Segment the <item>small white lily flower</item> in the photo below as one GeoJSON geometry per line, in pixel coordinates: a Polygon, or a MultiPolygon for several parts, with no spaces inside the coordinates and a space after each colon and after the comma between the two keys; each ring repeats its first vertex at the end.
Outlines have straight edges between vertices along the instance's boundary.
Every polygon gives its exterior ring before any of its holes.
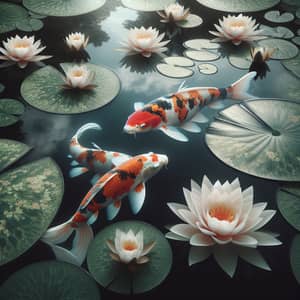
{"type": "Polygon", "coordinates": [[[157,12],[163,19],[160,21],[164,23],[173,22],[179,22],[185,20],[186,20],[190,13],[190,9],[189,8],[185,9],[184,6],[181,5],[177,3],[175,3],[167,6],[164,10],[165,11],[159,11],[157,12]]]}
{"type": "Polygon", "coordinates": [[[25,36],[22,39],[18,34],[14,37],[8,38],[6,42],[3,41],[4,48],[0,47],[0,53],[4,54],[0,56],[0,60],[4,60],[11,61],[17,63],[20,68],[24,68],[31,62],[36,62],[47,59],[53,56],[39,55],[38,54],[43,51],[47,47],[40,47],[42,41],[38,40],[35,43],[35,37],[33,36],[29,37],[25,36]]]}
{"type": "Polygon", "coordinates": [[[79,51],[85,48],[86,48],[87,45],[89,41],[89,37],[85,37],[85,34],[78,32],[74,32],[76,33],[70,33],[65,39],[67,45],[71,50],[75,50],[79,51]]]}
{"type": "Polygon", "coordinates": [[[131,229],[127,233],[117,229],[114,241],[108,240],[106,241],[108,247],[111,251],[110,255],[113,260],[127,264],[128,264],[134,261],[138,264],[142,264],[146,263],[150,260],[146,255],[152,250],[155,245],[155,242],[152,242],[144,246],[143,231],[140,231],[135,235],[131,229]]]}

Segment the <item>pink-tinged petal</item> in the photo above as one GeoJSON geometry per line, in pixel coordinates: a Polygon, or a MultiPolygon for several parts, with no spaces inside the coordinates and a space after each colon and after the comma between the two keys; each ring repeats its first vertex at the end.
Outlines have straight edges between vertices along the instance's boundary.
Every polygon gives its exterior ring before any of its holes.
{"type": "Polygon", "coordinates": [[[166,234],[165,235],[166,238],[178,241],[189,241],[189,238],[186,238],[173,233],[174,232],[169,232],[166,234]]]}
{"type": "Polygon", "coordinates": [[[46,55],[38,55],[36,56],[35,56],[29,59],[31,60],[28,61],[35,62],[47,59],[52,58],[52,56],[46,55]]]}
{"type": "Polygon", "coordinates": [[[200,185],[193,180],[191,180],[191,191],[194,192],[201,193],[201,189],[200,185]]]}
{"type": "Polygon", "coordinates": [[[0,52],[5,55],[6,55],[7,57],[8,53],[4,48],[0,47],[0,52]]]}
{"type": "Polygon", "coordinates": [[[214,245],[215,244],[211,237],[200,233],[197,233],[193,235],[190,240],[190,244],[194,246],[205,246],[205,247],[214,245]]]}
{"type": "Polygon", "coordinates": [[[196,222],[199,220],[197,218],[191,211],[187,210],[183,209],[185,210],[178,210],[178,214],[181,216],[184,221],[194,227],[196,226],[196,222]]]}
{"type": "Polygon", "coordinates": [[[17,63],[20,68],[23,69],[28,65],[28,62],[26,61],[20,61],[17,63]]]}
{"type": "Polygon", "coordinates": [[[210,41],[212,42],[227,42],[228,40],[229,39],[225,38],[219,37],[221,38],[215,38],[210,41]]]}
{"type": "Polygon", "coordinates": [[[213,236],[210,237],[218,244],[223,245],[230,243],[231,241],[232,243],[232,238],[230,237],[225,237],[217,236],[219,237],[213,236]]]}
{"type": "Polygon", "coordinates": [[[266,208],[267,204],[268,203],[257,203],[255,204],[254,204],[252,209],[250,213],[249,214],[247,221],[244,227],[243,232],[245,232],[247,231],[255,225],[257,224],[257,221],[264,209],[266,208]]]}
{"type": "Polygon", "coordinates": [[[237,236],[233,236],[232,241],[232,243],[243,246],[247,247],[256,248],[258,243],[256,239],[249,235],[241,235],[237,236]]]}
{"type": "Polygon", "coordinates": [[[172,203],[167,203],[168,207],[171,209],[174,214],[178,216],[181,220],[185,222],[185,221],[182,217],[178,212],[178,210],[183,209],[189,210],[187,209],[189,208],[185,205],[177,203],[171,202],[172,203]]]}
{"type": "Polygon", "coordinates": [[[188,260],[189,266],[193,266],[191,265],[201,262],[205,260],[211,255],[212,251],[213,250],[209,247],[196,247],[192,246],[190,249],[189,253],[189,257],[188,260]]]}
{"type": "Polygon", "coordinates": [[[214,31],[209,31],[209,33],[218,37],[223,37],[223,35],[218,32],[214,31]]]}
{"type": "Polygon", "coordinates": [[[171,227],[170,230],[172,232],[178,235],[182,236],[186,238],[190,238],[195,234],[199,232],[198,229],[195,228],[187,224],[178,224],[176,225],[171,227]]]}
{"type": "Polygon", "coordinates": [[[136,259],[137,264],[144,264],[148,262],[149,262],[149,258],[146,256],[141,256],[143,257],[138,257],[140,258],[136,259]]]}
{"type": "Polygon", "coordinates": [[[151,250],[155,247],[156,243],[154,240],[153,242],[151,242],[145,245],[141,254],[143,256],[147,255],[151,250]]]}
{"type": "Polygon", "coordinates": [[[0,55],[0,60],[10,60],[10,58],[6,56],[0,55]]]}
{"type": "Polygon", "coordinates": [[[142,56],[146,57],[147,58],[151,57],[152,55],[152,53],[150,52],[141,52],[142,56]]]}
{"type": "Polygon", "coordinates": [[[115,261],[120,262],[121,261],[119,256],[117,254],[111,253],[110,254],[111,258],[115,261]]]}
{"type": "Polygon", "coordinates": [[[252,237],[254,237],[258,242],[258,246],[273,246],[280,245],[283,243],[277,239],[270,234],[263,232],[254,232],[250,233],[252,237]]]}
{"type": "Polygon", "coordinates": [[[113,243],[113,241],[109,240],[107,240],[106,243],[108,247],[113,253],[117,254],[116,248],[115,247],[113,243]]]}
{"type": "Polygon", "coordinates": [[[197,212],[194,205],[191,194],[191,192],[185,188],[183,188],[183,191],[186,203],[187,203],[189,209],[195,214],[197,214],[197,212]]]}
{"type": "Polygon", "coordinates": [[[261,228],[270,221],[275,214],[277,212],[274,210],[265,210],[265,212],[264,210],[260,216],[262,219],[258,224],[250,229],[251,231],[255,231],[260,229],[261,228]]]}
{"type": "Polygon", "coordinates": [[[208,212],[206,219],[208,224],[208,228],[212,231],[216,233],[218,235],[224,236],[231,235],[235,227],[236,223],[237,222],[231,222],[223,220],[219,220],[216,218],[210,216],[208,212]]]}
{"type": "Polygon", "coordinates": [[[214,235],[215,237],[216,233],[214,233],[214,232],[207,229],[207,228],[200,225],[199,223],[199,221],[197,225],[199,230],[204,234],[210,236],[214,235]]]}

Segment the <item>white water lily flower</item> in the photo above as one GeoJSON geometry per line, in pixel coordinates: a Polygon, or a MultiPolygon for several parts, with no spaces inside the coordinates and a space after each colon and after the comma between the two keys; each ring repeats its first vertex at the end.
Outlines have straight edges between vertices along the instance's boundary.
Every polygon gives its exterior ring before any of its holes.
{"type": "Polygon", "coordinates": [[[43,51],[47,47],[40,47],[42,41],[38,40],[35,43],[35,37],[33,36],[29,37],[25,36],[22,39],[18,34],[14,37],[8,38],[6,42],[3,41],[4,48],[0,47],[0,52],[4,55],[0,55],[0,60],[5,60],[14,62],[18,64],[20,68],[25,68],[29,62],[35,62],[50,58],[53,56],[39,55],[38,54],[43,51]]]}
{"type": "Polygon", "coordinates": [[[86,48],[87,45],[89,40],[89,37],[85,37],[85,34],[79,32],[75,32],[68,35],[65,39],[67,45],[70,49],[74,49],[78,51],[83,49],[86,48]]]}
{"type": "Polygon", "coordinates": [[[208,31],[214,35],[218,37],[212,41],[219,42],[225,42],[231,40],[234,45],[239,45],[243,41],[250,42],[256,40],[261,40],[267,37],[261,35],[264,30],[257,30],[260,24],[255,24],[256,20],[251,17],[240,14],[237,16],[231,16],[223,17],[223,20],[219,20],[219,25],[215,24],[217,31],[208,31]]]}
{"type": "Polygon", "coordinates": [[[266,61],[269,60],[276,49],[274,48],[269,48],[261,47],[259,48],[251,48],[250,53],[251,51],[251,56],[253,60],[259,55],[262,61],[266,61]]]}
{"type": "MultiPolygon", "coordinates": [[[[187,240],[193,246],[206,248],[205,252],[209,254],[209,247],[219,263],[228,274],[233,275],[236,267],[237,259],[237,251],[230,251],[224,250],[234,245],[240,249],[245,247],[250,248],[255,248],[258,246],[270,246],[282,244],[273,235],[268,233],[259,231],[275,214],[275,210],[265,210],[267,203],[259,203],[253,204],[253,187],[251,186],[242,192],[239,181],[240,180],[236,179],[230,184],[227,180],[223,185],[218,181],[213,185],[205,175],[201,187],[193,181],[191,181],[191,191],[184,188],[183,191],[188,206],[175,203],[167,203],[171,209],[184,223],[172,226],[167,237],[180,240],[187,240]],[[223,247],[224,253],[221,252],[223,247]]],[[[251,261],[254,264],[259,265],[259,263],[251,261]]],[[[245,256],[245,250],[242,255],[245,256]]]]}
{"type": "Polygon", "coordinates": [[[113,260],[127,264],[133,261],[138,264],[142,264],[146,263],[150,260],[146,255],[152,250],[155,245],[155,242],[152,242],[144,246],[143,231],[140,231],[135,235],[131,229],[127,233],[117,229],[116,232],[114,242],[110,240],[107,241],[107,245],[111,251],[110,254],[113,260]]]}
{"type": "Polygon", "coordinates": [[[135,54],[139,53],[145,57],[151,57],[152,53],[162,53],[168,49],[164,46],[169,43],[169,40],[165,41],[162,41],[166,33],[159,34],[159,32],[157,29],[150,27],[146,29],[142,25],[141,29],[136,27],[130,30],[128,36],[128,40],[122,44],[125,46],[119,49],[128,52],[128,55],[135,54]]]}
{"type": "Polygon", "coordinates": [[[164,23],[173,22],[177,22],[181,21],[186,20],[190,13],[190,9],[189,8],[185,9],[184,6],[181,5],[177,3],[175,3],[167,6],[162,12],[159,11],[157,12],[163,19],[160,21],[164,23]]]}
{"type": "Polygon", "coordinates": [[[75,65],[68,69],[67,70],[65,75],[66,75],[63,79],[65,83],[63,86],[66,89],[85,89],[89,90],[94,88],[97,86],[94,84],[95,74],[93,71],[88,70],[88,68],[84,65],[75,65]]]}

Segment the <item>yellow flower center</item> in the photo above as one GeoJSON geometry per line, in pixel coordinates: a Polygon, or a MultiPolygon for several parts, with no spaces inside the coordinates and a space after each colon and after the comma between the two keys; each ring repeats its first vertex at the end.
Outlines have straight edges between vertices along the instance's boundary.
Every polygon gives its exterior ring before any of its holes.
{"type": "Polygon", "coordinates": [[[75,77],[82,77],[84,72],[81,70],[76,70],[74,71],[73,71],[72,75],[75,77]]]}
{"type": "Polygon", "coordinates": [[[245,23],[243,21],[237,20],[236,21],[232,21],[230,25],[233,27],[244,27],[245,25],[245,23]]]}
{"type": "Polygon", "coordinates": [[[218,207],[214,207],[209,210],[209,214],[210,216],[215,218],[221,221],[225,221],[232,222],[235,216],[235,212],[232,209],[225,206],[216,206],[218,207]]]}
{"type": "Polygon", "coordinates": [[[19,42],[15,44],[14,47],[17,48],[28,48],[29,46],[30,45],[26,42],[19,42]]]}
{"type": "Polygon", "coordinates": [[[123,249],[128,251],[132,251],[137,249],[138,248],[136,243],[133,241],[125,241],[123,244],[123,249]]]}
{"type": "Polygon", "coordinates": [[[73,36],[73,40],[80,40],[81,38],[81,36],[73,36]]]}
{"type": "Polygon", "coordinates": [[[153,37],[152,36],[150,33],[146,32],[140,32],[142,33],[138,33],[136,37],[138,38],[136,39],[145,39],[153,37]]]}

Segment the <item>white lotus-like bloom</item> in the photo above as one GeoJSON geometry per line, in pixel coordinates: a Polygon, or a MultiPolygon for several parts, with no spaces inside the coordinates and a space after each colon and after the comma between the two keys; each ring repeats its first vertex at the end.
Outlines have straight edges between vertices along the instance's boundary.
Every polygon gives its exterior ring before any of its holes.
{"type": "Polygon", "coordinates": [[[164,46],[169,43],[169,40],[165,41],[162,41],[166,33],[159,34],[159,31],[156,29],[151,27],[147,28],[147,29],[143,27],[139,28],[135,27],[129,31],[128,37],[127,41],[122,43],[124,47],[120,49],[128,52],[128,55],[135,54],[139,53],[145,57],[151,57],[152,53],[162,53],[168,49],[164,46]]]}
{"type": "Polygon", "coordinates": [[[152,250],[155,245],[155,242],[152,242],[144,246],[143,231],[139,231],[135,236],[134,231],[130,230],[126,233],[118,229],[116,231],[114,242],[110,240],[107,241],[107,245],[111,251],[110,254],[113,260],[127,264],[134,261],[138,264],[142,264],[146,263],[150,260],[146,255],[152,250]]]}
{"type": "Polygon", "coordinates": [[[250,49],[252,59],[254,60],[257,56],[258,54],[261,57],[262,61],[266,61],[269,60],[276,49],[274,48],[269,48],[261,47],[259,48],[251,48],[251,51],[250,49]]]}
{"type": "Polygon", "coordinates": [[[63,79],[65,83],[63,86],[66,89],[88,89],[88,90],[92,89],[96,87],[95,83],[94,85],[95,73],[92,71],[88,70],[88,68],[84,65],[75,65],[68,69],[67,70],[65,75],[66,75],[63,79]]]}
{"type": "Polygon", "coordinates": [[[29,62],[35,62],[50,58],[53,56],[39,55],[38,54],[43,51],[47,47],[40,47],[42,41],[38,40],[35,43],[35,37],[33,36],[29,37],[25,36],[22,39],[18,34],[14,37],[8,38],[6,42],[3,41],[4,48],[0,47],[0,52],[4,55],[0,55],[0,60],[5,60],[14,62],[18,64],[20,68],[25,68],[29,62]]]}
{"type": "Polygon", "coordinates": [[[256,40],[261,40],[267,37],[261,35],[264,30],[257,30],[260,24],[255,24],[256,20],[250,17],[240,14],[237,16],[231,16],[223,17],[223,20],[219,20],[219,25],[216,24],[214,25],[217,31],[208,31],[214,35],[218,37],[212,41],[219,42],[225,42],[231,40],[234,45],[239,45],[243,41],[250,42],[256,40]]]}
{"type": "MultiPolygon", "coordinates": [[[[170,228],[169,238],[189,241],[192,246],[199,246],[211,249],[219,263],[226,269],[226,263],[222,264],[226,258],[222,257],[222,251],[219,251],[220,246],[227,247],[228,245],[242,247],[255,248],[258,246],[270,246],[282,244],[273,235],[265,232],[257,231],[263,227],[275,214],[275,210],[265,210],[267,203],[259,203],[253,204],[253,188],[252,186],[242,192],[239,181],[240,180],[236,179],[230,184],[227,180],[223,185],[218,181],[213,185],[205,175],[201,187],[193,181],[191,181],[191,190],[183,189],[186,201],[188,206],[175,203],[167,203],[171,210],[185,223],[175,225],[170,228]],[[218,254],[214,253],[217,248],[218,254]]],[[[235,267],[229,273],[233,275],[235,267]]],[[[229,255],[236,256],[234,251],[229,255]]],[[[224,251],[228,257],[228,251],[224,251]]]]}
{"type": "Polygon", "coordinates": [[[68,35],[65,39],[66,43],[69,48],[73,50],[74,49],[78,51],[83,49],[86,48],[87,45],[89,40],[89,37],[85,37],[85,34],[79,32],[75,32],[68,35]]]}
{"type": "Polygon", "coordinates": [[[163,19],[160,21],[164,23],[173,22],[177,22],[182,21],[186,19],[190,13],[190,9],[189,8],[185,9],[184,6],[181,5],[177,3],[175,3],[167,6],[162,12],[159,11],[157,12],[163,19]]]}

